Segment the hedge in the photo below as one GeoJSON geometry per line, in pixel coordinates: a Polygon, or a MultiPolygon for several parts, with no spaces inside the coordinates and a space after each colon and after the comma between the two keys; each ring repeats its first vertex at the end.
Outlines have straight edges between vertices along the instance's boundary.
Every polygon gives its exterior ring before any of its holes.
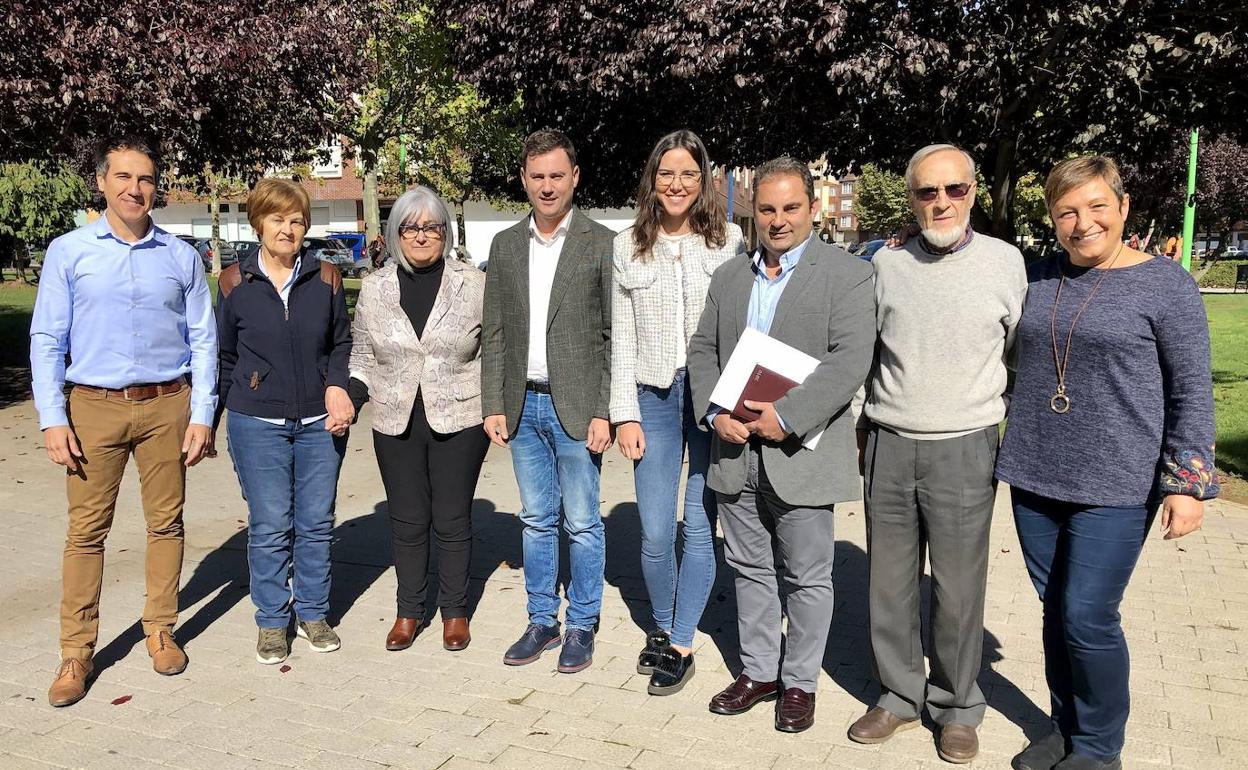
{"type": "MultiPolygon", "coordinates": [[[[1238,266],[1248,265],[1248,260],[1220,260],[1206,273],[1199,279],[1199,286],[1203,288],[1229,288],[1233,287],[1238,266]]],[[[1197,273],[1199,268],[1192,270],[1197,273]]]]}

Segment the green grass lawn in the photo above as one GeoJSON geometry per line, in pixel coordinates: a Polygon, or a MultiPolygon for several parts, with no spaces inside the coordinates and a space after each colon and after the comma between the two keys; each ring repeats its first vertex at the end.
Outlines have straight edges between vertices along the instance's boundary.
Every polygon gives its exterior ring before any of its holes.
{"type": "MultiPolygon", "coordinates": [[[[1213,376],[1217,432],[1217,461],[1220,469],[1248,479],[1248,294],[1233,295],[1205,295],[1204,299],[1209,317],[1213,358],[1213,376]]],[[[34,302],[35,288],[10,282],[0,283],[0,367],[25,367],[28,363],[28,343],[29,321],[34,302]]],[[[357,279],[346,279],[348,306],[354,306],[361,282],[357,279]]],[[[210,289],[216,296],[216,279],[209,276],[210,289]]]]}

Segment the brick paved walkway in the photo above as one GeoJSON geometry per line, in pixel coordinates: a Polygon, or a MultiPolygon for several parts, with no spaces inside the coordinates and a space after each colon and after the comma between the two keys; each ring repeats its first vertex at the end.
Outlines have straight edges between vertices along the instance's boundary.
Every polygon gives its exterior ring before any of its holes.
{"type": "MultiPolygon", "coordinates": [[[[865,640],[865,540],[861,507],[845,506],[837,515],[836,611],[814,729],[796,736],[776,733],[766,707],[740,717],[715,717],[705,707],[710,696],[728,682],[736,664],[734,607],[728,572],[722,568],[697,640],[698,675],[682,693],[652,698],[633,668],[648,610],[638,564],[638,525],[629,467],[613,448],[602,475],[609,552],[604,607],[593,668],[576,675],[555,674],[553,654],[524,669],[503,667],[500,655],[525,624],[516,488],[506,453],[492,450],[479,487],[475,509],[473,645],[462,654],[444,652],[436,625],[404,653],[386,653],[381,645],[394,611],[394,580],[381,487],[366,427],[355,430],[343,474],[335,539],[332,613],[345,645],[337,654],[314,655],[299,641],[285,673],[253,662],[255,634],[246,584],[244,508],[227,454],[192,471],[188,495],[188,542],[179,633],[192,661],[185,674],[167,679],[152,673],[136,623],[143,600],[143,530],[133,470],[123,486],[117,521],[108,544],[97,680],[85,701],[64,710],[50,709],[44,696],[57,660],[57,601],[65,514],[62,476],[46,460],[30,403],[0,410],[0,508],[5,516],[0,538],[0,768],[82,767],[97,770],[163,767],[226,770],[269,767],[364,768],[637,768],[941,768],[929,730],[908,731],[884,747],[860,747],[846,740],[845,729],[873,697],[865,640]]],[[[1151,538],[1122,610],[1133,653],[1133,709],[1125,758],[1127,767],[1248,768],[1248,728],[1241,720],[1248,705],[1248,509],[1220,502],[1209,507],[1204,531],[1174,543],[1151,538]]],[[[1043,724],[1043,686],[1038,603],[1027,581],[1003,491],[998,506],[991,556],[984,669],[980,679],[990,702],[975,768],[1002,768],[1043,724]]]]}

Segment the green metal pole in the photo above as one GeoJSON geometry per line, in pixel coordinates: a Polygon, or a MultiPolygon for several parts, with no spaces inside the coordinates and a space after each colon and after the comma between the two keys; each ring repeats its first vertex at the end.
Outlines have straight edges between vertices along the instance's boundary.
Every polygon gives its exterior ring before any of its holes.
{"type": "Polygon", "coordinates": [[[1196,188],[1199,129],[1193,129],[1191,133],[1188,171],[1187,190],[1184,217],[1181,263],[1184,269],[1190,272],[1195,222],[1195,194],[1196,188]]]}
{"type": "Polygon", "coordinates": [[[399,171],[400,189],[406,190],[406,164],[407,148],[404,136],[400,136],[399,161],[399,171]]]}

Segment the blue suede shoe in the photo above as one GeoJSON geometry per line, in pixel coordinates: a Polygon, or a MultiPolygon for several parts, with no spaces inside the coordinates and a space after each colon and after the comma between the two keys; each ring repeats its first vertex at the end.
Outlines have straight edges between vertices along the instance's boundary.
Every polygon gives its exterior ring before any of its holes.
{"type": "Polygon", "coordinates": [[[520,639],[509,648],[505,654],[504,661],[505,665],[518,666],[532,663],[539,659],[544,652],[560,645],[560,628],[557,623],[552,626],[543,626],[535,624],[530,624],[520,639]]]}
{"type": "Polygon", "coordinates": [[[570,629],[564,634],[563,645],[559,658],[558,669],[559,673],[576,673],[590,666],[592,662],[594,640],[593,631],[584,629],[570,629]]]}

